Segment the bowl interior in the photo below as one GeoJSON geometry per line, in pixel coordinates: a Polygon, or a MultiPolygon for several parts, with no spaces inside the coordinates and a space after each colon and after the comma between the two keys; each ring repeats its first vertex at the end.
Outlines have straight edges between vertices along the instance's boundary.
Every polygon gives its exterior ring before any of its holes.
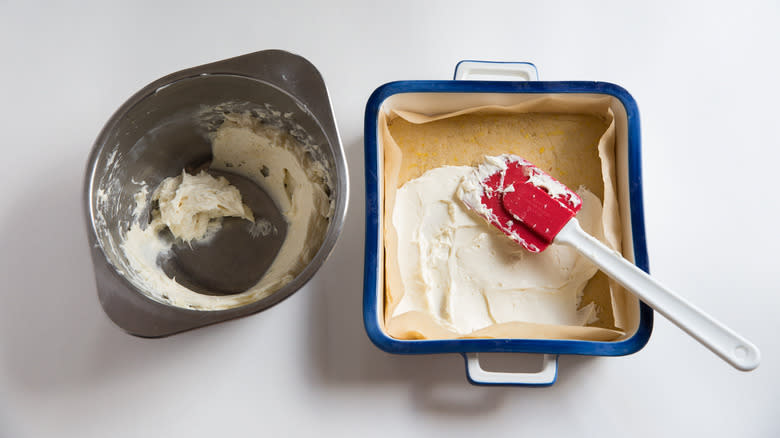
{"type": "MultiPolygon", "coordinates": [[[[324,163],[333,184],[332,198],[343,196],[344,183],[336,168],[334,149],[341,146],[331,144],[319,123],[296,98],[275,86],[259,80],[243,76],[223,74],[205,74],[178,80],[150,92],[124,113],[115,115],[104,134],[91,170],[88,198],[93,229],[99,245],[109,262],[123,277],[132,281],[129,264],[121,248],[122,236],[134,221],[133,213],[136,205],[134,196],[144,184],[152,191],[165,178],[179,174],[185,168],[192,168],[209,161],[211,154],[211,148],[208,136],[224,119],[225,113],[250,111],[271,117],[303,144],[316,145],[314,158],[324,163]]],[[[324,261],[324,257],[315,257],[310,264],[314,270],[324,261]]],[[[338,233],[331,222],[326,234],[338,233]]],[[[141,285],[133,283],[145,295],[152,296],[141,285]]]]}

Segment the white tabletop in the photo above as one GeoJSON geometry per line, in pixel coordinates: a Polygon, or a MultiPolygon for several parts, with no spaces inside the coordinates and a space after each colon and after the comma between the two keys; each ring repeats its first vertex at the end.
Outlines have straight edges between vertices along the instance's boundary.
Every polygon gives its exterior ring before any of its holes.
{"type": "Polygon", "coordinates": [[[562,6],[544,2],[369,2],[187,2],[96,2],[90,7],[0,2],[0,124],[5,161],[0,222],[0,266],[3,284],[0,306],[0,437],[84,437],[302,435],[495,436],[712,436],[767,437],[780,435],[780,313],[778,206],[780,30],[780,7],[776,1],[687,4],[644,2],[635,9],[622,2],[562,6]],[[532,60],[545,80],[601,80],[622,84],[637,100],[641,113],[647,234],[652,274],[760,346],[763,364],[752,373],[737,372],[658,315],[649,345],[634,355],[618,358],[561,357],[558,383],[549,388],[487,388],[468,385],[460,355],[405,357],[382,353],[369,342],[362,325],[362,271],[364,218],[363,113],[369,93],[385,82],[404,79],[448,79],[459,59],[532,60]],[[93,140],[112,112],[130,95],[154,79],[177,70],[267,48],[281,48],[303,55],[318,67],[328,84],[349,164],[352,194],[345,229],[331,258],[308,285],[279,306],[247,318],[156,340],[139,339],[123,333],[106,318],[97,300],[81,205],[82,174],[93,140]]]}

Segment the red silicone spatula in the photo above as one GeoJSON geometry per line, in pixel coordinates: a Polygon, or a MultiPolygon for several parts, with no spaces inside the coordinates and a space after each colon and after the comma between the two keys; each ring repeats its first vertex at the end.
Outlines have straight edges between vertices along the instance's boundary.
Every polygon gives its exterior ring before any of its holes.
{"type": "Polygon", "coordinates": [[[465,179],[461,185],[459,195],[464,204],[531,252],[540,252],[553,243],[565,244],[576,248],[604,272],[734,367],[746,371],[756,368],[760,360],[760,353],[756,346],[660,284],[646,273],[581,229],[575,216],[583,204],[578,195],[534,165],[517,156],[503,155],[496,157],[487,157],[485,163],[479,166],[471,177],[465,179]]]}

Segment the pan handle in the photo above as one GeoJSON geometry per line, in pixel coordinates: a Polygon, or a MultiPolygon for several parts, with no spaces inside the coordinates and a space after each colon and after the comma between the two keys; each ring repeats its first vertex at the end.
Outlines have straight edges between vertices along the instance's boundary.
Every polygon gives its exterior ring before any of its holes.
{"type": "Polygon", "coordinates": [[[504,62],[486,61],[462,60],[455,66],[454,80],[476,80],[499,81],[535,81],[539,80],[538,70],[534,64],[529,62],[504,62]]]}
{"type": "Polygon", "coordinates": [[[523,386],[549,386],[555,383],[557,379],[558,363],[558,355],[548,354],[543,354],[543,365],[541,370],[537,372],[526,373],[498,372],[487,371],[482,368],[479,359],[479,353],[462,353],[465,360],[467,377],[470,383],[477,385],[500,385],[523,386]]]}

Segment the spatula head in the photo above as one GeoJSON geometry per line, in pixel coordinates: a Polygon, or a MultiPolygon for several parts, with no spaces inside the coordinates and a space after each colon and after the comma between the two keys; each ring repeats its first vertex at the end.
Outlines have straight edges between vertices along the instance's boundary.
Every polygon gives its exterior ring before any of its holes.
{"type": "Polygon", "coordinates": [[[513,155],[502,155],[495,157],[486,157],[485,162],[479,165],[471,176],[463,180],[458,193],[465,205],[531,252],[540,252],[548,247],[562,228],[581,209],[582,201],[577,194],[528,161],[513,155]]]}

